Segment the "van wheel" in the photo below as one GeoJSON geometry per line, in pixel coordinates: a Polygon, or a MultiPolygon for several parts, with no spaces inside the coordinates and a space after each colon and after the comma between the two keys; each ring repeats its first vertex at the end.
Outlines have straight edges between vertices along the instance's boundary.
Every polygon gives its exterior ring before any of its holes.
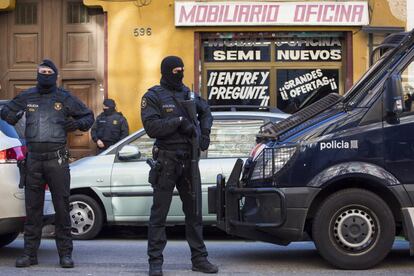
{"type": "Polygon", "coordinates": [[[387,204],[378,196],[370,191],[359,189],[346,189],[335,193],[326,199],[320,207],[314,219],[312,229],[314,242],[321,256],[336,267],[344,269],[367,269],[377,264],[385,258],[391,249],[395,238],[395,222],[393,214],[387,204]]]}
{"type": "Polygon", "coordinates": [[[0,235],[0,248],[4,247],[11,243],[16,239],[19,234],[19,232],[14,232],[16,233],[11,233],[0,235]]]}
{"type": "Polygon", "coordinates": [[[71,227],[71,232],[74,239],[85,240],[92,239],[96,237],[102,229],[103,221],[103,212],[99,204],[92,198],[86,195],[78,194],[70,196],[70,207],[71,227]]]}

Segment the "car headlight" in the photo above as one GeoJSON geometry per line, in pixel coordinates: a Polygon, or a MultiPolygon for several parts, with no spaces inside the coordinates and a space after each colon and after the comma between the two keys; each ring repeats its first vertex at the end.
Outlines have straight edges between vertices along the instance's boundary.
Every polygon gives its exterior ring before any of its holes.
{"type": "Polygon", "coordinates": [[[251,177],[251,180],[254,180],[270,178],[284,167],[288,161],[289,161],[296,151],[296,147],[282,147],[278,148],[266,148],[262,150],[261,154],[257,157],[251,177]]]}

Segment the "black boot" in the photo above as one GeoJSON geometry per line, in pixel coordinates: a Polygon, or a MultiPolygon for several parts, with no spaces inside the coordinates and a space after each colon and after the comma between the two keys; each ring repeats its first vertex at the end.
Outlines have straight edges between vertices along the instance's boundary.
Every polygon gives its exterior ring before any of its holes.
{"type": "Polygon", "coordinates": [[[217,273],[218,271],[218,267],[209,262],[207,258],[200,258],[193,261],[192,262],[192,270],[204,273],[217,273]]]}
{"type": "Polygon", "coordinates": [[[63,268],[72,268],[74,267],[74,263],[71,257],[72,256],[67,255],[65,256],[60,257],[60,266],[63,268]]]}
{"type": "Polygon", "coordinates": [[[27,255],[26,254],[21,256],[16,259],[16,262],[15,266],[18,267],[28,267],[32,265],[37,265],[38,263],[37,256],[27,255]]]}
{"type": "Polygon", "coordinates": [[[156,264],[150,264],[149,267],[149,276],[161,276],[163,275],[162,268],[162,264],[154,263],[156,264]]]}

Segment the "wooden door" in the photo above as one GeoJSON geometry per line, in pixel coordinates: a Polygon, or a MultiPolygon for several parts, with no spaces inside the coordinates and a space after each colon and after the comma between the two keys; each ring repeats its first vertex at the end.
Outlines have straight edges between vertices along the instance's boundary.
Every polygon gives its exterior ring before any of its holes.
{"type": "MultiPolygon", "coordinates": [[[[104,53],[104,16],[102,11],[88,8],[79,0],[16,0],[16,7],[12,12],[0,12],[0,99],[10,99],[23,90],[36,84],[36,68],[43,58],[52,59],[59,69],[58,85],[70,91],[79,98],[96,113],[99,111],[104,95],[103,83],[104,53]]],[[[69,135],[67,142],[75,159],[95,153],[95,145],[91,142],[90,133],[75,132],[69,135]]]]}

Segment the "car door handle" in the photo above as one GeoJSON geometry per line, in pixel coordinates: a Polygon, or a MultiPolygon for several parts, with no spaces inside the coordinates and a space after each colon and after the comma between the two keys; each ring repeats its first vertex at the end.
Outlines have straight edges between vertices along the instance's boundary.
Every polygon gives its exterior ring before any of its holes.
{"type": "Polygon", "coordinates": [[[97,182],[101,183],[105,181],[102,179],[96,179],[96,183],[97,182]]]}

